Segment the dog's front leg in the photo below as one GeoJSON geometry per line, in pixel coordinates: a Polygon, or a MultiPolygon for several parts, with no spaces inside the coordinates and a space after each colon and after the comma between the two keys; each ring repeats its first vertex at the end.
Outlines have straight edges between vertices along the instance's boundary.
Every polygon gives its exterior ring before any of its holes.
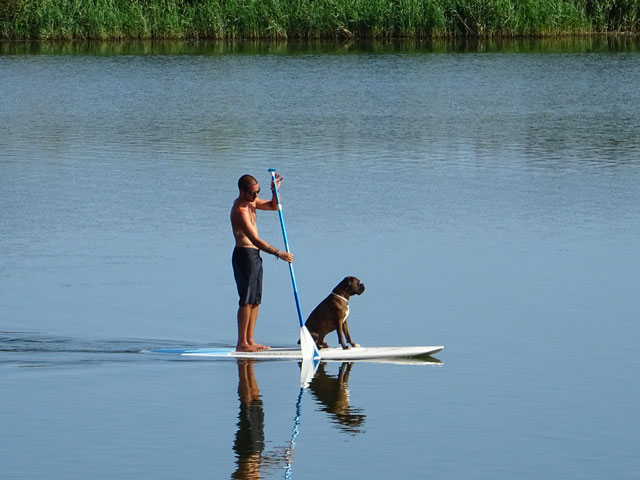
{"type": "Polygon", "coordinates": [[[338,340],[340,344],[343,349],[347,349],[351,348],[345,343],[343,336],[343,326],[344,322],[340,322],[337,327],[336,330],[338,338],[338,340]]]}
{"type": "Polygon", "coordinates": [[[345,320],[342,325],[345,336],[347,341],[351,346],[356,347],[356,348],[361,346],[360,345],[353,342],[351,338],[349,330],[347,321],[345,320]]]}

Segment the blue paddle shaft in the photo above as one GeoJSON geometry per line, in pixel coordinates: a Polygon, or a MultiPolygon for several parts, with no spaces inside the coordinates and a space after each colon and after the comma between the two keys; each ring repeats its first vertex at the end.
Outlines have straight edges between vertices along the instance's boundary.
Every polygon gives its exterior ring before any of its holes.
{"type": "MultiPolygon", "coordinates": [[[[271,167],[267,170],[271,173],[274,190],[276,197],[280,222],[284,240],[285,248],[288,254],[290,250],[283,214],[282,207],[280,200],[279,193],[275,176],[276,170],[271,167]]],[[[300,327],[304,326],[300,304],[297,284],[294,271],[293,264],[289,263],[289,268],[293,289],[298,316],[300,327]]]]}

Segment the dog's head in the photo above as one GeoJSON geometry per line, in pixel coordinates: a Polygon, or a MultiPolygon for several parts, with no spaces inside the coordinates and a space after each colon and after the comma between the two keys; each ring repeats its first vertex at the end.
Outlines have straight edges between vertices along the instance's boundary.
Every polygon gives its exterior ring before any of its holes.
{"type": "Polygon", "coordinates": [[[365,285],[357,278],[353,276],[347,276],[334,288],[334,292],[345,295],[349,296],[354,295],[361,295],[365,290],[365,285]]]}

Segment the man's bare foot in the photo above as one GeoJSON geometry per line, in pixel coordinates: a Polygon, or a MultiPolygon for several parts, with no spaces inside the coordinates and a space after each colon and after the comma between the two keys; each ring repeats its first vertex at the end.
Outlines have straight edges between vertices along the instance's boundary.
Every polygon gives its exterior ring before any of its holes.
{"type": "Polygon", "coordinates": [[[257,351],[266,350],[271,348],[268,346],[262,345],[254,342],[253,344],[252,342],[252,347],[254,347],[258,349],[257,351]]]}
{"type": "Polygon", "coordinates": [[[256,352],[261,350],[254,345],[248,344],[237,344],[236,347],[236,351],[239,352],[256,352]]]}

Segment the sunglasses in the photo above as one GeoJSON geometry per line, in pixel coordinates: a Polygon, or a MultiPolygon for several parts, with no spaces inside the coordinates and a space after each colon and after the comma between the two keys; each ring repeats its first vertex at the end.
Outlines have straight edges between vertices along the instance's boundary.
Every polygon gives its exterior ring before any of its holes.
{"type": "Polygon", "coordinates": [[[247,191],[245,190],[246,193],[252,196],[256,196],[260,193],[261,189],[259,187],[257,191],[247,191]]]}

